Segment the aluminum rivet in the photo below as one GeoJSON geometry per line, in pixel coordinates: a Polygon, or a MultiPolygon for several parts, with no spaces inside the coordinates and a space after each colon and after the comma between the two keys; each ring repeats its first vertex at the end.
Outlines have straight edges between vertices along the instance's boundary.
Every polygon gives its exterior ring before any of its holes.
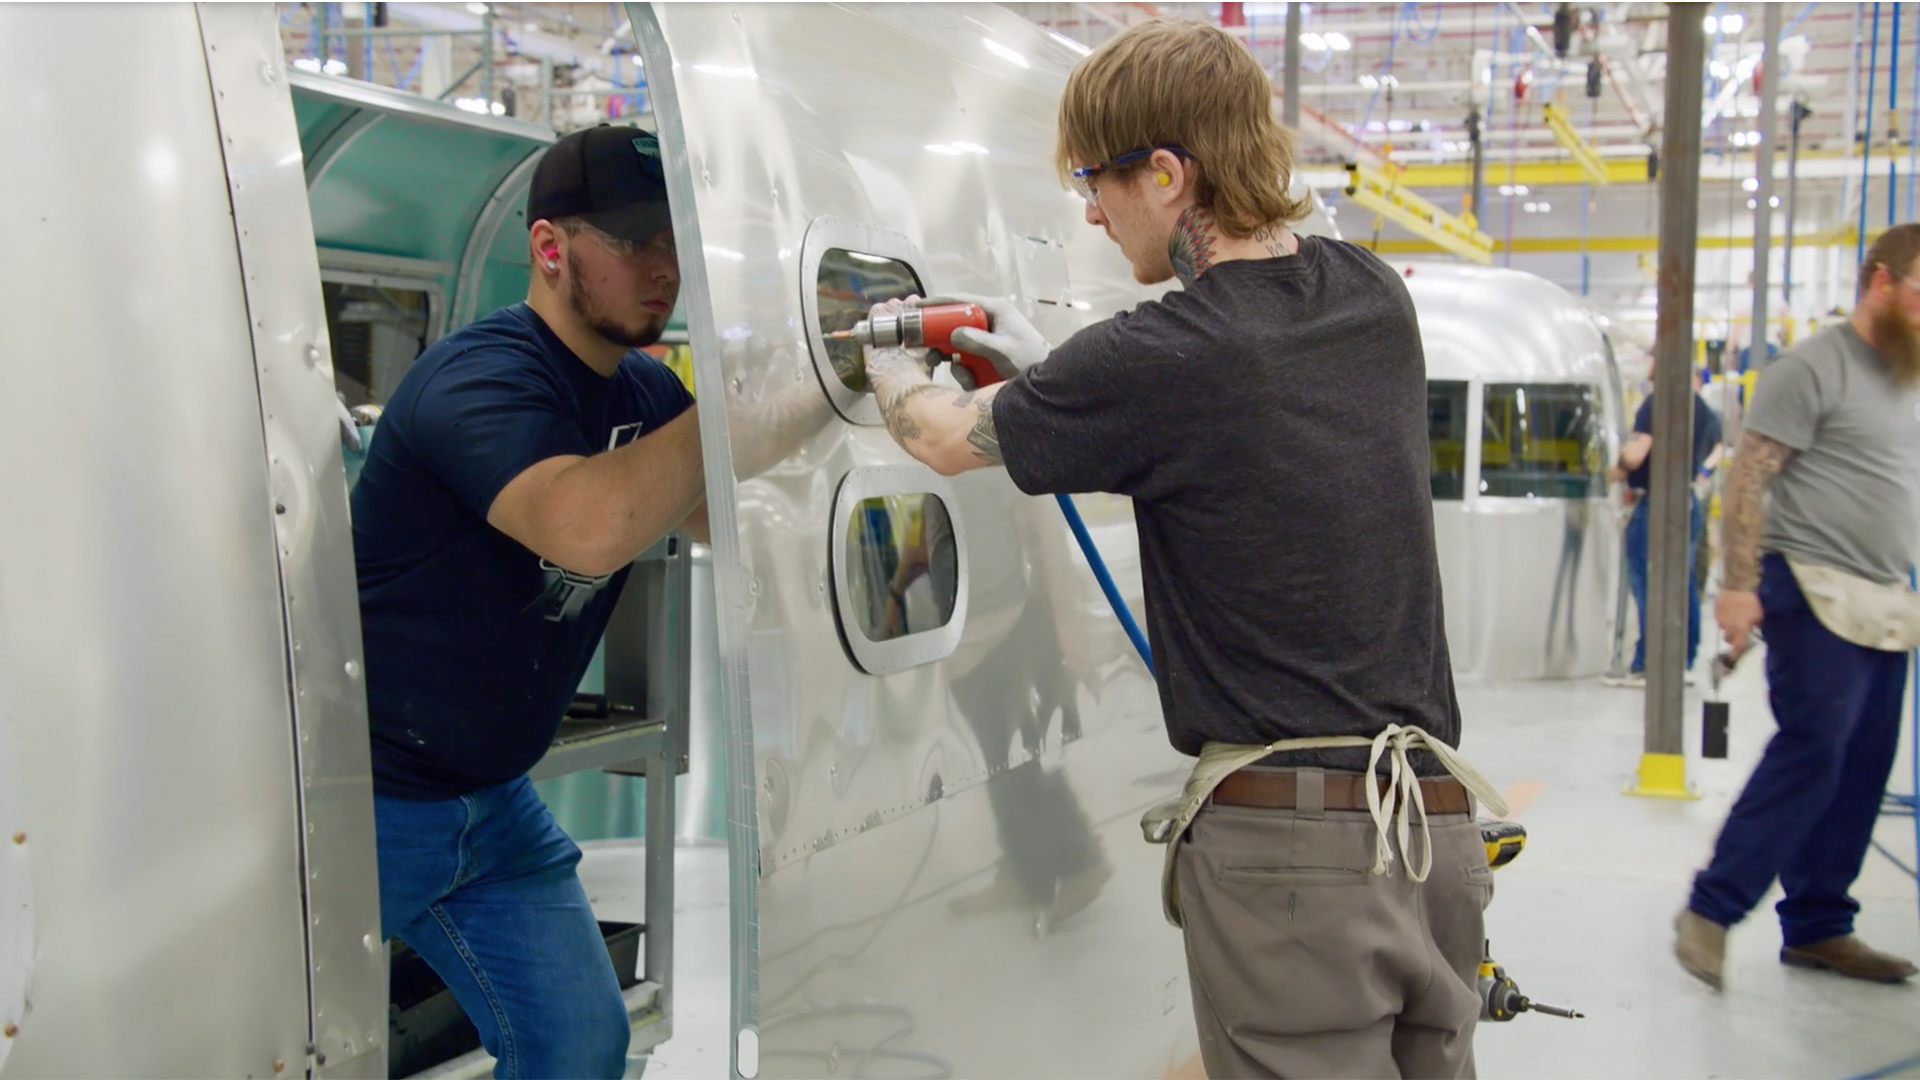
{"type": "Polygon", "coordinates": [[[276,1059],[273,1063],[273,1069],[276,1074],[284,1071],[285,1067],[285,1062],[281,1059],[276,1059]]]}
{"type": "Polygon", "coordinates": [[[9,1039],[16,1037],[18,1033],[18,1028],[16,1024],[9,1022],[0,1028],[0,1034],[9,1039]]]}
{"type": "Polygon", "coordinates": [[[27,833],[24,831],[17,831],[12,834],[12,840],[14,844],[19,845],[24,844],[27,839],[27,833]]]}
{"type": "Polygon", "coordinates": [[[346,675],[350,678],[357,678],[359,674],[359,665],[356,661],[350,660],[345,663],[344,668],[346,675]]]}
{"type": "Polygon", "coordinates": [[[283,515],[288,511],[284,503],[276,502],[275,505],[275,510],[276,514],[283,515]]]}

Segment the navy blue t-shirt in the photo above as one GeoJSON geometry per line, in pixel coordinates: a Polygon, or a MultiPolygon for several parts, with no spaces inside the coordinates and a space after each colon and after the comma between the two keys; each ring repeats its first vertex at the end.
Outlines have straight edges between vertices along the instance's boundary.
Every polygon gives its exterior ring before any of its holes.
{"type": "MultiPolygon", "coordinates": [[[[1697,393],[1692,393],[1694,414],[1692,422],[1692,475],[1697,475],[1714,448],[1723,438],[1722,426],[1718,416],[1697,393]]],[[[1649,395],[1641,404],[1636,413],[1633,430],[1637,434],[1652,434],[1653,397],[1649,395]]],[[[1627,481],[1630,488],[1640,491],[1650,490],[1651,453],[1639,467],[1629,471],[1627,481]]]]}
{"type": "Polygon", "coordinates": [[[523,303],[496,312],[436,342],[410,367],[387,406],[351,502],[363,628],[375,789],[381,795],[418,800],[449,799],[523,775],[546,751],[599,642],[628,571],[594,579],[555,567],[486,522],[486,513],[500,490],[524,469],[550,457],[605,452],[654,431],[693,403],[674,373],[641,352],[629,353],[612,379],[603,377],[581,360],[523,303]]]}

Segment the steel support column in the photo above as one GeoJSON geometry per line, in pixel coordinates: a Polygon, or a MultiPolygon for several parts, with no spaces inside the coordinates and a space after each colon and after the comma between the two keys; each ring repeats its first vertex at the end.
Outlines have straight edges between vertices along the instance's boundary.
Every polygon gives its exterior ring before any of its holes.
{"type": "Polygon", "coordinates": [[[1793,101],[1789,113],[1789,150],[1787,172],[1787,193],[1785,201],[1785,229],[1783,235],[1783,302],[1787,318],[1793,318],[1793,244],[1797,219],[1797,171],[1799,158],[1801,123],[1813,113],[1797,96],[1793,101]]]}
{"type": "Polygon", "coordinates": [[[1300,67],[1300,39],[1302,24],[1302,5],[1298,2],[1289,2],[1286,11],[1286,34],[1284,58],[1285,62],[1282,103],[1284,124],[1290,131],[1297,130],[1299,123],[1300,67]]]}
{"type": "Polygon", "coordinates": [[[1668,5],[1666,95],[1660,183],[1659,264],[1649,516],[1645,728],[1643,753],[1630,794],[1689,798],[1683,749],[1682,703],[1690,564],[1689,554],[1692,393],[1690,382],[1703,98],[1703,19],[1710,6],[1699,2],[1668,5]]]}
{"type": "MultiPolygon", "coordinates": [[[[1756,176],[1758,183],[1754,215],[1752,322],[1748,366],[1756,371],[1765,367],[1768,360],[1766,331],[1768,311],[1774,158],[1776,122],[1776,103],[1779,87],[1778,39],[1781,33],[1783,4],[1765,4],[1763,39],[1765,44],[1761,72],[1759,132],[1760,138],[1756,154],[1756,176]]],[[[1789,234],[1793,226],[1789,219],[1787,227],[1789,234]]]]}

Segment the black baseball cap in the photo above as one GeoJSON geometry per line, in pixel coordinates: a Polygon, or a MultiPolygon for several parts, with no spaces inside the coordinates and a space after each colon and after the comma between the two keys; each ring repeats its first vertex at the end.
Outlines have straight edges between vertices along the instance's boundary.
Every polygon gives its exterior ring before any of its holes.
{"type": "Polygon", "coordinates": [[[602,125],[565,135],[546,151],[534,173],[526,204],[526,219],[530,227],[534,221],[578,217],[611,236],[641,244],[672,225],[658,141],[654,134],[637,128],[602,125]]]}

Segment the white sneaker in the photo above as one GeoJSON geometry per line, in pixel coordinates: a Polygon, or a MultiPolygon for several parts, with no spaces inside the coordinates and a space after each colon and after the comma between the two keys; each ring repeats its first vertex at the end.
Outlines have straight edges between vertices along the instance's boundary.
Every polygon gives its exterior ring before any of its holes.
{"type": "Polygon", "coordinates": [[[1646,684],[1644,674],[1635,672],[1624,675],[1607,675],[1600,677],[1602,685],[1613,687],[1636,689],[1644,689],[1646,684]]]}

